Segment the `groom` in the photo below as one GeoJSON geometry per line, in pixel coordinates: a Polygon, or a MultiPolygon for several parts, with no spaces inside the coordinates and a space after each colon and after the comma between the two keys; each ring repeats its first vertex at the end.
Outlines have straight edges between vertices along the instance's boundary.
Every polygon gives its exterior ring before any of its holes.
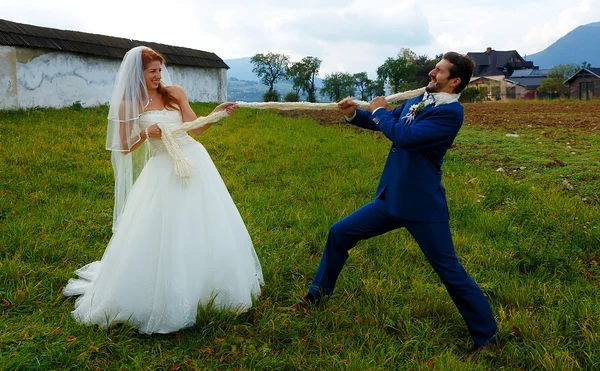
{"type": "Polygon", "coordinates": [[[426,94],[409,100],[403,105],[389,112],[385,97],[377,97],[370,102],[368,111],[359,110],[351,97],[343,100],[337,104],[349,123],[367,129],[383,132],[392,143],[375,196],[373,200],[336,223],[331,227],[320,263],[309,291],[302,301],[291,308],[297,308],[319,303],[323,297],[331,295],[339,275],[351,249],[360,241],[403,227],[413,236],[429,262],[440,278],[465,321],[476,348],[496,343],[497,326],[490,307],[480,288],[467,273],[456,256],[451,236],[445,190],[441,182],[443,158],[453,142],[463,122],[463,108],[458,101],[458,95],[469,83],[474,66],[470,57],[449,51],[429,74],[430,78],[426,94]]]}

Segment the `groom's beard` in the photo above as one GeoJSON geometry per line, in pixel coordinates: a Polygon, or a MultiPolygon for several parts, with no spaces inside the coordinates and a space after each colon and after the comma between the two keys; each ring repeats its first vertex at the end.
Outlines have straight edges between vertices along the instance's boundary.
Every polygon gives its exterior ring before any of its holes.
{"type": "Polygon", "coordinates": [[[440,91],[440,85],[439,87],[437,80],[433,85],[432,87],[431,84],[428,84],[426,87],[426,92],[429,93],[436,93],[440,91]]]}
{"type": "Polygon", "coordinates": [[[426,87],[426,92],[431,93],[438,93],[442,90],[443,86],[436,80],[432,85],[431,82],[426,87]]]}
{"type": "Polygon", "coordinates": [[[425,91],[431,94],[432,93],[437,93],[441,92],[444,88],[446,86],[444,86],[437,81],[432,85],[434,86],[427,85],[425,89],[427,90],[425,91]]]}

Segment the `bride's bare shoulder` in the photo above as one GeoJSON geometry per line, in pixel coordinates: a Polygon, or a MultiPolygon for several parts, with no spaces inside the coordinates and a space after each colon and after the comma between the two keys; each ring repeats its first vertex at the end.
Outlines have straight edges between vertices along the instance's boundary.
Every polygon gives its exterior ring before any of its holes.
{"type": "Polygon", "coordinates": [[[167,86],[166,88],[170,95],[171,95],[179,102],[183,102],[188,100],[187,95],[183,88],[180,86],[174,85],[170,85],[172,86],[167,86]]]}
{"type": "Polygon", "coordinates": [[[168,85],[170,86],[165,86],[165,89],[172,94],[185,94],[185,93],[184,89],[180,86],[176,85],[168,85]]]}

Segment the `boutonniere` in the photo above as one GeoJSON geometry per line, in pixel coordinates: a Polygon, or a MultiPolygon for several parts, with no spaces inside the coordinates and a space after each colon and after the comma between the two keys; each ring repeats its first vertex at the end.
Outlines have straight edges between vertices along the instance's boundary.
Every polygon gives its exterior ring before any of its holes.
{"type": "Polygon", "coordinates": [[[439,93],[434,93],[426,94],[420,103],[411,105],[407,114],[400,119],[406,119],[405,124],[410,124],[420,112],[421,112],[428,106],[432,104],[436,107],[441,105],[453,103],[458,101],[460,94],[451,94],[443,92],[439,93]]]}
{"type": "Polygon", "coordinates": [[[411,105],[408,112],[402,119],[406,119],[405,123],[410,124],[420,112],[422,112],[426,107],[434,102],[430,99],[426,99],[416,104],[411,105]]]}

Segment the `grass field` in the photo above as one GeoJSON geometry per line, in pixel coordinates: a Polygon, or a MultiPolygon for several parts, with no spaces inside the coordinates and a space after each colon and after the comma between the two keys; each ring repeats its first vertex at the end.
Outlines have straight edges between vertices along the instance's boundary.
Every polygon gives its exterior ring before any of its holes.
{"type": "MultiPolygon", "coordinates": [[[[100,258],[111,236],[113,177],[109,153],[104,149],[106,108],[99,108],[0,112],[0,370],[433,370],[599,370],[600,364],[600,102],[556,102],[467,104],[465,124],[445,160],[444,173],[456,250],[462,262],[489,299],[505,343],[503,348],[472,354],[468,331],[446,292],[407,231],[400,230],[360,243],[352,253],[337,286],[337,291],[325,307],[306,314],[277,312],[277,307],[294,303],[305,291],[315,272],[329,226],[372,198],[390,145],[381,134],[357,130],[324,113],[312,118],[242,108],[198,138],[208,150],[225,181],[253,239],[266,278],[265,292],[249,312],[238,315],[200,309],[197,327],[173,334],[145,336],[126,326],[103,329],[78,325],[70,316],[75,300],[62,297],[61,290],[76,268],[100,258]]],[[[197,114],[209,113],[213,105],[195,104],[197,114]]]]}

